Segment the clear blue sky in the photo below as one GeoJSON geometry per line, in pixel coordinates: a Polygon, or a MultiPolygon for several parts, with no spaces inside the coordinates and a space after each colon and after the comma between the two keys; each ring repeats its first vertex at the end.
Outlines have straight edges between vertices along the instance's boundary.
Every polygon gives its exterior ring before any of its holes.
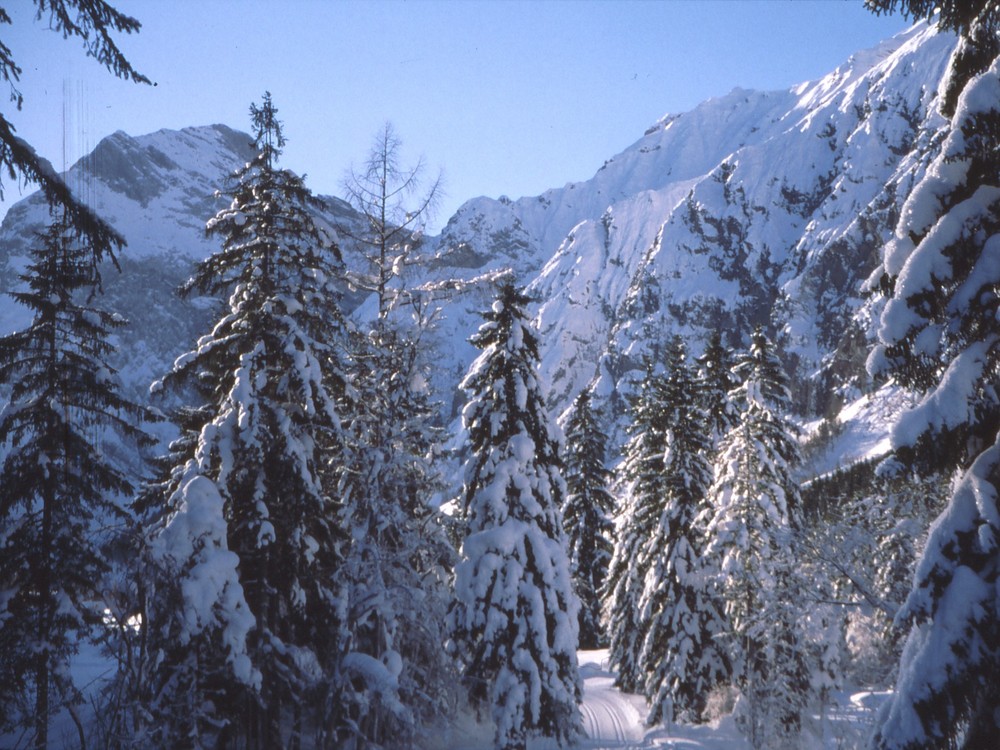
{"type": "MultiPolygon", "coordinates": [[[[154,88],[116,80],[72,41],[64,41],[33,18],[33,5],[21,0],[10,11],[14,24],[0,31],[22,68],[23,112],[4,106],[20,133],[58,168],[72,163],[115,129],[137,135],[165,128],[222,123],[248,130],[248,105],[270,89],[289,137],[283,164],[305,174],[314,193],[337,194],[346,167],[363,159],[380,124],[390,119],[403,139],[409,159],[423,154],[430,166],[444,170],[447,196],[434,227],[443,223],[463,200],[479,195],[520,197],[591,177],[604,161],[641,137],[646,127],[668,112],[679,113],[733,88],[780,89],[825,75],[855,51],[871,46],[908,26],[900,16],[877,18],[864,9],[862,0],[547,1],[396,1],[112,0],[113,5],[143,22],[141,33],[121,40],[128,57],[158,85],[154,88]]],[[[18,199],[17,187],[5,182],[8,202],[18,199]]]]}

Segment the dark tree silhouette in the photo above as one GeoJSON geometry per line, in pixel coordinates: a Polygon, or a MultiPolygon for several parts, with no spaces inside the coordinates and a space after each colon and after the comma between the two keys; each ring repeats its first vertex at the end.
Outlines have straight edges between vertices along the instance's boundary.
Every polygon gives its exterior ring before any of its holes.
{"type": "Polygon", "coordinates": [[[114,350],[109,337],[126,323],[118,316],[77,300],[93,281],[92,249],[76,240],[70,219],[65,218],[51,225],[32,251],[32,262],[23,276],[28,288],[12,296],[35,313],[33,323],[25,330],[0,339],[0,382],[10,387],[10,402],[0,415],[0,441],[11,444],[0,474],[4,488],[0,498],[0,675],[0,724],[15,721],[16,694],[32,686],[36,700],[22,721],[32,718],[35,747],[47,748],[48,726],[53,714],[82,700],[68,668],[71,656],[100,619],[101,581],[109,566],[103,545],[108,535],[99,532],[127,516],[120,499],[132,492],[129,482],[101,448],[110,434],[134,446],[150,442],[137,425],[149,414],[117,393],[115,372],[106,362],[114,350]]]}
{"type": "Polygon", "coordinates": [[[615,503],[609,487],[612,475],[605,463],[605,452],[608,439],[602,430],[590,401],[589,392],[583,391],[576,399],[566,429],[566,444],[565,473],[567,492],[563,510],[564,525],[568,541],[568,549],[576,590],[580,600],[580,646],[591,650],[606,645],[607,639],[602,622],[602,604],[600,594],[603,590],[613,550],[613,514],[615,503]]]}

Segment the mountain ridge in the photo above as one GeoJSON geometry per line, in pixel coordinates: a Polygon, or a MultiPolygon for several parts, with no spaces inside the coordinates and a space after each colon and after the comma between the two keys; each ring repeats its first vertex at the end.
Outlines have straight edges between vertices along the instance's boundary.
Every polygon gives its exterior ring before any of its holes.
{"type": "MultiPolygon", "coordinates": [[[[946,123],[936,111],[937,91],[955,40],[923,23],[873,48],[858,52],[828,76],[781,91],[761,92],[736,88],[685,113],[664,115],[630,146],[608,159],[590,179],[517,199],[476,197],[461,205],[438,236],[423,239],[435,261],[424,274],[406,283],[453,277],[468,278],[509,266],[534,298],[542,344],[542,376],[555,411],[563,411],[581,389],[590,387],[618,422],[643,354],[654,354],[673,331],[688,337],[694,355],[712,328],[725,330],[730,346],[742,346],[754,325],[762,324],[779,340],[795,383],[798,409],[805,418],[829,417],[876,386],[865,380],[862,355],[880,302],[861,293],[906,196],[938,146],[946,123]]],[[[127,239],[122,276],[105,272],[106,304],[134,322],[120,338],[119,369],[132,393],[143,392],[208,325],[211,300],[181,300],[174,292],[197,261],[216,250],[203,225],[221,206],[215,194],[231,171],[250,158],[249,136],[222,124],[130,136],[119,130],[68,171],[67,182],[127,239]]],[[[446,304],[435,336],[434,385],[445,403],[444,418],[455,420],[461,399],[456,386],[475,353],[467,341],[490,297],[480,289],[446,304]]],[[[47,208],[37,194],[12,206],[0,227],[0,292],[16,288],[31,235],[47,222],[47,208]]],[[[359,219],[342,200],[329,198],[320,218],[328,227],[346,227],[359,219]]],[[[26,312],[8,304],[0,310],[0,328],[7,332],[26,324],[26,312]]],[[[344,231],[345,257],[357,257],[344,231]]]]}

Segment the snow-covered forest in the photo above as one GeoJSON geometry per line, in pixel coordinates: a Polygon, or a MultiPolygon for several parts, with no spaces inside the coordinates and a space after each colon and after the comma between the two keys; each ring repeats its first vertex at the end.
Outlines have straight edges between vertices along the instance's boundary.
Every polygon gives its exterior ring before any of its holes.
{"type": "MultiPolygon", "coordinates": [[[[248,106],[248,122],[110,138],[61,176],[0,116],[0,178],[42,188],[10,209],[0,235],[0,635],[0,747],[537,750],[545,748],[993,748],[1000,728],[1000,4],[995,0],[866,0],[872,13],[902,13],[916,25],[817,81],[774,93],[739,90],[659,121],[588,180],[521,200],[476,198],[463,205],[437,237],[424,232],[442,185],[423,163],[405,164],[399,134],[387,122],[338,197],[317,195],[281,159],[294,130],[268,91],[248,106]]],[[[121,78],[148,84],[117,46],[139,24],[99,0],[35,0],[52,24],[121,78]]],[[[20,107],[19,64],[0,42],[0,72],[20,107]]]]}

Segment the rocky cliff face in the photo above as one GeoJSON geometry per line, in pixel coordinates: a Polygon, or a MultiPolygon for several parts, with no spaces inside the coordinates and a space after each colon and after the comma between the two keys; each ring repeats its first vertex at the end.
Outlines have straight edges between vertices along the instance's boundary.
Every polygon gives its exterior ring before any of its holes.
{"type": "MultiPolygon", "coordinates": [[[[437,259],[419,279],[471,278],[491,270],[510,267],[536,300],[542,339],[543,379],[550,389],[552,407],[561,412],[581,389],[589,387],[616,412],[643,355],[654,351],[675,332],[683,334],[696,354],[710,330],[721,329],[732,346],[744,345],[754,325],[763,325],[781,343],[796,386],[797,408],[805,418],[833,414],[867,387],[862,367],[871,318],[879,304],[861,292],[909,190],[938,147],[946,123],[936,112],[937,90],[955,39],[919,25],[875,49],[859,53],[823,79],[780,92],[733,91],[683,114],[665,116],[628,149],[608,160],[591,179],[518,200],[477,198],[464,203],[439,236],[424,240],[437,259]]],[[[228,173],[249,158],[249,136],[220,125],[133,137],[117,132],[68,172],[67,179],[129,242],[122,256],[123,275],[106,270],[107,303],[134,323],[120,341],[122,378],[137,394],[205,329],[210,300],[180,300],[174,292],[196,261],[216,249],[204,235],[204,223],[219,207],[214,194],[228,173]]],[[[434,375],[448,418],[457,415],[456,384],[475,353],[466,342],[491,294],[482,288],[445,304],[437,331],[434,375]]],[[[48,219],[45,205],[36,196],[13,206],[0,229],[0,291],[15,286],[30,238],[48,219]]],[[[332,198],[322,220],[334,226],[357,220],[344,203],[332,198]]],[[[26,314],[12,303],[0,307],[0,327],[7,331],[26,322],[26,314]]]]}

